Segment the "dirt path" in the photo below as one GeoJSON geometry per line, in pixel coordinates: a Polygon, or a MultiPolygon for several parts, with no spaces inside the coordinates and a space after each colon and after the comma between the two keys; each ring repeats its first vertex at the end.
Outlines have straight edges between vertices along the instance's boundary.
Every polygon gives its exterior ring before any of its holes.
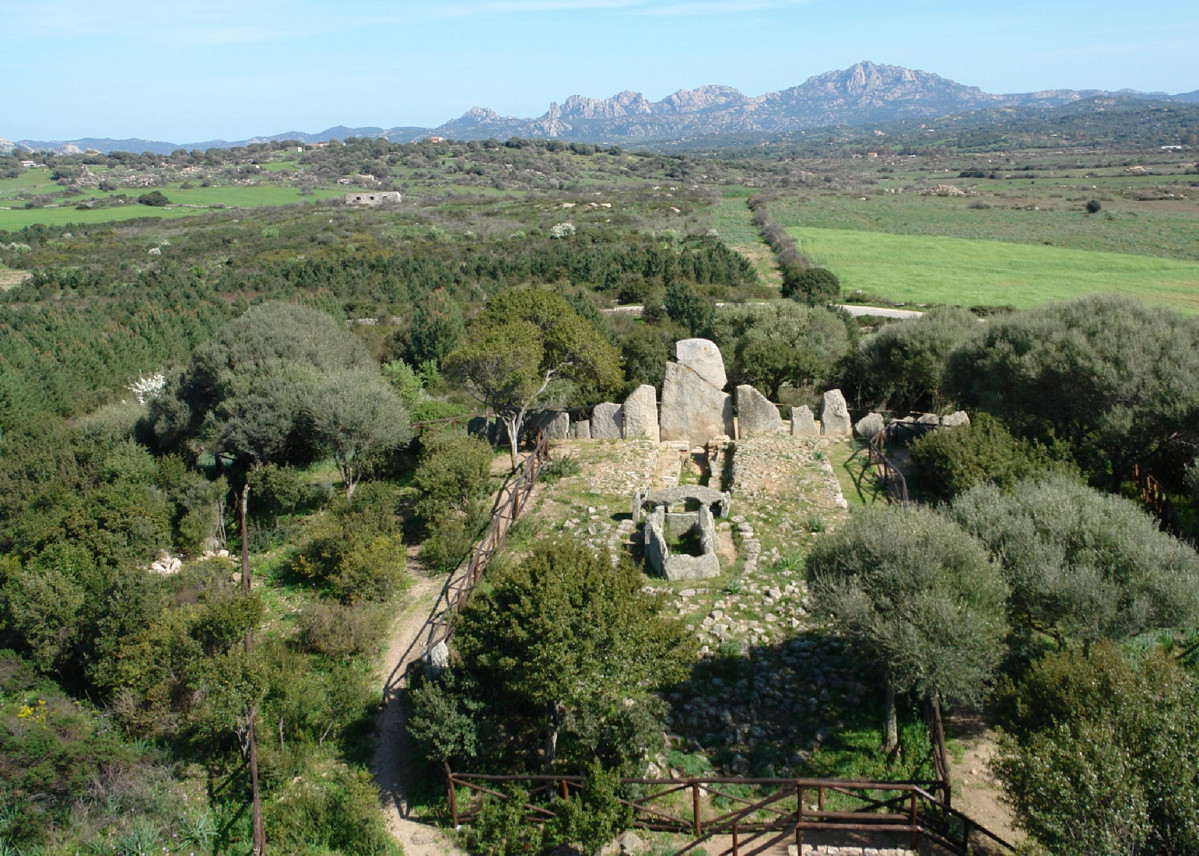
{"type": "Polygon", "coordinates": [[[383,799],[383,808],[388,829],[401,844],[405,856],[435,856],[464,853],[439,828],[410,818],[405,788],[409,757],[402,705],[399,698],[401,681],[409,664],[421,656],[423,633],[429,613],[445,581],[445,576],[430,577],[409,558],[409,568],[415,582],[408,593],[406,606],[393,623],[378,678],[383,694],[383,706],[376,719],[377,747],[372,763],[372,770],[383,799]]]}
{"type": "Polygon", "coordinates": [[[1022,842],[1026,836],[1015,828],[1013,814],[1009,806],[1002,802],[1000,785],[990,772],[990,764],[995,754],[997,742],[995,734],[980,714],[974,713],[949,715],[946,720],[947,731],[965,748],[960,761],[955,760],[951,751],[949,760],[951,780],[953,789],[953,807],[1014,845],[1022,842]]]}

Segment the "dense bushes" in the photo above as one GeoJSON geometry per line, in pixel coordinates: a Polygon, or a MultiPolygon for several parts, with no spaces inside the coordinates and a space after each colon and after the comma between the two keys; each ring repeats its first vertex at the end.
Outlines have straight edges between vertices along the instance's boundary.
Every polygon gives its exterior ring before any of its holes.
{"type": "Polygon", "coordinates": [[[1068,438],[1085,470],[1114,484],[1130,476],[1134,464],[1148,465],[1165,483],[1180,486],[1184,464],[1190,461],[1199,437],[1199,321],[1162,308],[1153,308],[1122,298],[1094,297],[1061,304],[1054,304],[991,322],[981,335],[959,348],[946,364],[946,391],[961,404],[993,413],[1027,436],[1068,438]]]}
{"type": "Polygon", "coordinates": [[[406,555],[400,534],[394,490],[386,484],[369,484],[359,490],[354,501],[338,499],[313,521],[306,541],[297,553],[294,562],[295,571],[345,604],[386,600],[408,585],[405,573],[406,555]]]}
{"type": "Polygon", "coordinates": [[[911,460],[918,466],[917,479],[920,489],[930,496],[940,499],[950,499],[978,484],[991,483],[1002,489],[1009,488],[1020,481],[1040,474],[1051,468],[1069,472],[1073,465],[1061,460],[1063,449],[1052,450],[1028,440],[1014,437],[1001,421],[984,412],[975,413],[970,425],[931,431],[910,443],[911,460]]]}
{"type": "Polygon", "coordinates": [[[1020,824],[1054,852],[1069,856],[1121,856],[1133,852],[1155,856],[1199,852],[1199,749],[1194,738],[1199,731],[1199,681],[1175,661],[1160,651],[1134,661],[1106,642],[1085,653],[1076,649],[1052,654],[1036,664],[1020,682],[1000,695],[1001,721],[1007,733],[995,766],[1020,824]]]}
{"type": "Polygon", "coordinates": [[[979,320],[966,310],[957,308],[932,309],[919,319],[889,324],[874,335],[863,339],[846,361],[841,374],[840,386],[854,406],[866,409],[887,409],[898,412],[938,410],[945,401],[942,376],[950,354],[980,332],[979,320]]]}

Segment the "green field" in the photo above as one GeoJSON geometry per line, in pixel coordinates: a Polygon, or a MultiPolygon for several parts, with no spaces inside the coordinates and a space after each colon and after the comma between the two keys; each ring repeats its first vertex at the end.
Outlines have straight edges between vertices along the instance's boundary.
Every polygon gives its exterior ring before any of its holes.
{"type": "Polygon", "coordinates": [[[1064,300],[1095,293],[1117,293],[1187,312],[1199,312],[1199,263],[1108,252],[1092,252],[1048,246],[933,236],[909,236],[843,229],[790,228],[802,251],[816,264],[831,269],[840,277],[843,293],[858,290],[907,303],[1031,306],[1054,300],[1064,300]]]}
{"type": "MultiPolygon", "coordinates": [[[[132,203],[124,206],[81,211],[74,206],[87,197],[79,197],[44,207],[32,209],[0,207],[0,230],[14,231],[35,224],[61,225],[101,223],[147,217],[163,218],[195,216],[213,208],[248,208],[341,198],[343,194],[354,188],[318,189],[307,195],[302,195],[299,188],[267,185],[248,187],[232,186],[200,187],[183,190],[176,186],[158,187],[172,202],[172,206],[161,208],[132,203]]],[[[98,198],[115,195],[97,191],[88,195],[98,198]]],[[[127,190],[126,195],[135,199],[143,191],[127,190]]]]}
{"type": "Polygon", "coordinates": [[[911,192],[875,195],[832,193],[778,199],[769,205],[774,219],[787,226],[871,231],[902,235],[929,235],[1019,243],[1199,261],[1199,207],[1179,186],[1174,200],[1145,201],[1107,194],[1095,189],[1044,184],[1006,192],[987,185],[974,190],[969,183],[946,178],[946,182],[978,194],[968,198],[946,198],[911,192]],[[1102,213],[1088,216],[1083,209],[1088,198],[1101,197],[1102,213]]]}

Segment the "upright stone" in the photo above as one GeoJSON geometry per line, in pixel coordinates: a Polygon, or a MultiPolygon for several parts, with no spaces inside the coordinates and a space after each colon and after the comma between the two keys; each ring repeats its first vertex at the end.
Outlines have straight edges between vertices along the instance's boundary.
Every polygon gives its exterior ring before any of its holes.
{"type": "Polygon", "coordinates": [[[598,440],[620,440],[622,436],[622,405],[606,402],[597,405],[593,408],[590,424],[591,439],[598,440]]]}
{"type": "Polygon", "coordinates": [[[812,411],[806,404],[792,410],[791,434],[794,436],[799,435],[814,435],[819,433],[812,411]]]}
{"type": "Polygon", "coordinates": [[[953,413],[942,417],[941,424],[944,427],[959,427],[964,426],[969,427],[971,423],[968,414],[964,411],[957,411],[953,413]]]}
{"type": "Polygon", "coordinates": [[[570,426],[569,414],[565,411],[543,410],[534,413],[526,419],[526,436],[535,437],[538,432],[542,432],[551,440],[562,440],[567,439],[570,426]]]}
{"type": "Polygon", "coordinates": [[[727,384],[727,377],[721,353],[717,345],[706,339],[695,338],[676,341],[676,361],[687,366],[712,386],[722,390],[727,384]]]}
{"type": "Polygon", "coordinates": [[[590,420],[577,420],[571,427],[571,438],[577,440],[591,440],[590,424],[590,420]]]}
{"type": "Polygon", "coordinates": [[[707,381],[688,366],[677,363],[668,363],[665,370],[660,415],[660,438],[662,442],[683,441],[692,446],[703,445],[716,436],[725,435],[733,437],[734,431],[732,397],[707,381]]]}
{"type": "Polygon", "coordinates": [[[623,405],[624,439],[648,438],[656,442],[660,439],[656,391],[652,385],[641,385],[626,399],[623,405]]]}
{"type": "Polygon", "coordinates": [[[852,431],[852,424],[850,419],[847,405],[840,389],[833,389],[824,393],[821,412],[821,433],[827,435],[849,435],[852,431]]]}
{"type": "Polygon", "coordinates": [[[873,440],[885,427],[885,420],[881,414],[874,412],[870,412],[854,425],[854,429],[858,437],[868,440],[873,440]]]}
{"type": "Polygon", "coordinates": [[[783,423],[777,407],[751,385],[742,384],[736,387],[736,403],[739,438],[782,433],[783,423]]]}

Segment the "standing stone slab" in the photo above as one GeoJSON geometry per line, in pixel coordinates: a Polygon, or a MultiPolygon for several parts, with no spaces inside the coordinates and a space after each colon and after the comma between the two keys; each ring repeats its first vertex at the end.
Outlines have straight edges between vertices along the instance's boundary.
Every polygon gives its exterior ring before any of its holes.
{"type": "Polygon", "coordinates": [[[840,390],[834,389],[824,393],[821,412],[821,433],[827,435],[849,435],[852,431],[852,426],[846,402],[840,390]]]}
{"type": "Polygon", "coordinates": [[[651,385],[641,385],[623,403],[624,439],[635,439],[646,438],[657,442],[659,438],[659,428],[656,389],[651,385]]]}
{"type": "Polygon", "coordinates": [[[567,439],[570,426],[569,414],[565,411],[543,410],[531,415],[526,421],[526,436],[536,436],[537,432],[542,432],[551,440],[562,440],[567,439]]]}
{"type": "Polygon", "coordinates": [[[736,403],[739,434],[739,438],[782,433],[783,423],[777,407],[751,385],[743,385],[736,386],[736,403]]]}
{"type": "Polygon", "coordinates": [[[854,429],[858,437],[868,440],[873,440],[885,427],[885,422],[884,418],[880,413],[872,412],[866,415],[854,425],[854,429]]]}
{"type": "Polygon", "coordinates": [[[618,404],[606,402],[596,405],[593,410],[590,425],[591,440],[622,440],[623,407],[618,404]]]}
{"type": "Polygon", "coordinates": [[[590,420],[578,420],[572,424],[570,433],[571,439],[580,440],[591,440],[590,424],[590,420]]]}
{"type": "Polygon", "coordinates": [[[806,404],[792,410],[791,434],[794,436],[801,435],[815,435],[819,433],[812,411],[806,404]]]}
{"type": "Polygon", "coordinates": [[[688,366],[668,362],[665,372],[660,413],[660,438],[662,442],[683,441],[693,446],[706,444],[713,437],[721,435],[734,436],[732,397],[708,382],[688,366]]]}
{"type": "Polygon", "coordinates": [[[723,389],[727,384],[727,377],[721,353],[717,345],[710,340],[697,338],[676,341],[676,361],[688,366],[707,382],[718,389],[723,389]]]}

